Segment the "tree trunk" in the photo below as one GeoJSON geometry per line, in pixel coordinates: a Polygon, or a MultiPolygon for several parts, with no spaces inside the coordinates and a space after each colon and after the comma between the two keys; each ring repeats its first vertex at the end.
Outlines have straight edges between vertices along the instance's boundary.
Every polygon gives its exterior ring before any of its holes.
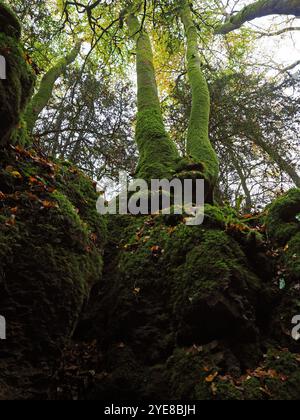
{"type": "Polygon", "coordinates": [[[235,158],[235,153],[230,147],[229,153],[232,160],[234,166],[237,172],[241,182],[241,186],[243,189],[245,196],[245,209],[243,209],[247,212],[251,212],[253,206],[252,202],[251,193],[248,187],[247,183],[247,179],[244,173],[242,166],[241,167],[239,160],[235,158]]]}
{"type": "Polygon", "coordinates": [[[283,171],[290,176],[290,177],[297,187],[300,188],[300,178],[292,164],[289,163],[272,145],[270,145],[261,138],[257,138],[253,139],[250,139],[258,146],[267,153],[280,168],[283,171]]]}
{"type": "Polygon", "coordinates": [[[219,165],[218,158],[209,139],[210,96],[208,86],[201,67],[201,60],[198,49],[198,37],[197,30],[193,22],[192,16],[188,1],[184,0],[181,10],[181,18],[185,28],[187,44],[187,61],[188,75],[192,92],[192,107],[189,125],[187,143],[187,154],[196,162],[203,164],[203,173],[204,177],[212,189],[213,189],[217,182],[219,173],[219,165]]]}
{"type": "Polygon", "coordinates": [[[254,20],[254,19],[270,15],[289,15],[300,16],[300,0],[260,0],[243,8],[239,13],[230,17],[229,20],[222,25],[217,29],[216,33],[221,34],[226,34],[232,31],[241,27],[245,22],[254,20]]]}
{"type": "Polygon", "coordinates": [[[81,42],[77,42],[75,46],[71,52],[65,57],[60,59],[44,76],[40,84],[39,90],[33,97],[25,112],[25,120],[27,124],[27,129],[29,133],[32,133],[39,116],[48,103],[51,98],[53,91],[54,86],[59,77],[65,72],[68,66],[74,62],[78,55],[80,51],[81,46],[81,42]]]}
{"type": "Polygon", "coordinates": [[[140,157],[136,175],[140,178],[147,180],[155,178],[156,179],[170,178],[175,172],[176,163],[179,159],[179,154],[174,144],[167,133],[164,124],[160,105],[153,61],[153,53],[150,38],[146,31],[141,26],[137,18],[134,14],[129,14],[127,21],[131,37],[136,41],[136,57],[137,73],[138,95],[138,108],[136,132],[136,139],[139,151],[140,157]]]}

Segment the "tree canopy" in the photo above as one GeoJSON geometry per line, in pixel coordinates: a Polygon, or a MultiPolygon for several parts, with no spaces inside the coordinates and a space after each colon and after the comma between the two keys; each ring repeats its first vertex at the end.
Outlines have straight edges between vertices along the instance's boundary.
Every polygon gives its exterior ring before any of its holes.
{"type": "Polygon", "coordinates": [[[268,56],[260,60],[260,47],[276,38],[297,36],[297,26],[293,23],[299,6],[297,1],[231,2],[207,0],[203,2],[165,1],[46,1],[40,0],[33,5],[26,1],[16,1],[13,6],[19,18],[24,22],[23,41],[30,61],[37,74],[38,82],[35,94],[24,115],[28,130],[34,132],[36,140],[47,153],[72,160],[98,179],[105,177],[112,180],[117,178],[117,168],[124,168],[132,175],[165,177],[183,169],[181,158],[199,162],[198,168],[222,194],[223,198],[239,202],[241,196],[246,207],[259,205],[276,193],[293,184],[300,185],[297,169],[298,89],[297,62],[272,64],[268,56]],[[283,15],[280,21],[271,21],[261,29],[241,25],[252,20],[267,15],[283,15]],[[143,98],[149,99],[148,81],[144,78],[152,72],[153,108],[144,107],[143,98]],[[139,93],[135,101],[136,82],[134,64],[144,68],[150,53],[149,71],[138,72],[139,93]],[[155,131],[150,132],[150,114],[157,118],[155,131]],[[220,168],[217,162],[214,150],[218,153],[220,168]],[[257,191],[257,180],[263,180],[257,191]],[[157,148],[157,141],[165,146],[157,148]],[[141,83],[147,83],[144,91],[141,83]]]}

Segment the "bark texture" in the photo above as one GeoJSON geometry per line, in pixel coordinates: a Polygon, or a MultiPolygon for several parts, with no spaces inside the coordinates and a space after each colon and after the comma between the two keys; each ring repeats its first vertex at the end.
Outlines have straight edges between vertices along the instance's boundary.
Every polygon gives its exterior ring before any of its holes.
{"type": "Polygon", "coordinates": [[[300,15],[300,0],[260,0],[243,8],[240,12],[235,15],[231,16],[229,20],[219,27],[216,32],[219,34],[226,34],[234,30],[238,29],[245,23],[264,16],[273,15],[293,15],[299,17],[300,15]]]}

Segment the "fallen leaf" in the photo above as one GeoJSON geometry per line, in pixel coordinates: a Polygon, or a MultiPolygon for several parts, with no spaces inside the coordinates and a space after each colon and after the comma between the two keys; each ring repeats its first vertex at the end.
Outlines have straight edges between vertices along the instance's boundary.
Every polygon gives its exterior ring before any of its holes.
{"type": "Polygon", "coordinates": [[[212,383],[211,387],[211,391],[214,396],[216,396],[218,391],[217,386],[215,383],[212,383]]]}
{"type": "Polygon", "coordinates": [[[98,239],[97,234],[93,233],[90,235],[90,238],[94,243],[97,242],[98,239]]]}
{"type": "Polygon", "coordinates": [[[6,195],[0,191],[0,201],[4,201],[6,199],[6,195]]]}
{"type": "Polygon", "coordinates": [[[253,217],[253,215],[251,214],[245,214],[244,216],[243,214],[243,219],[249,219],[253,217]]]}
{"type": "Polygon", "coordinates": [[[42,206],[47,209],[56,208],[58,208],[58,204],[56,202],[52,202],[47,200],[43,200],[45,201],[42,201],[42,206]]]}
{"type": "Polygon", "coordinates": [[[30,192],[29,193],[28,191],[27,196],[31,201],[39,201],[39,200],[38,196],[30,192]]]}
{"type": "Polygon", "coordinates": [[[211,383],[215,380],[218,375],[218,372],[214,372],[216,373],[212,374],[205,378],[205,380],[207,383],[211,383]]]}
{"type": "Polygon", "coordinates": [[[133,293],[136,295],[140,294],[141,290],[141,288],[136,287],[135,289],[134,287],[133,293]]]}
{"type": "Polygon", "coordinates": [[[20,172],[16,171],[12,171],[11,174],[14,178],[21,179],[22,179],[22,174],[21,176],[20,172]]]}
{"type": "Polygon", "coordinates": [[[35,178],[31,176],[30,178],[29,176],[29,182],[31,185],[39,183],[39,181],[35,178]]]}
{"type": "Polygon", "coordinates": [[[5,171],[9,173],[13,172],[14,170],[14,169],[11,165],[7,165],[9,166],[6,166],[5,171]]]}
{"type": "Polygon", "coordinates": [[[121,349],[125,348],[125,344],[122,342],[118,344],[117,347],[121,349]]]}
{"type": "Polygon", "coordinates": [[[10,219],[8,221],[7,220],[5,224],[8,226],[14,226],[16,223],[16,219],[14,215],[12,215],[10,219]]]}
{"type": "Polygon", "coordinates": [[[151,250],[152,254],[157,255],[161,253],[161,249],[160,246],[155,246],[151,247],[151,250]]]}

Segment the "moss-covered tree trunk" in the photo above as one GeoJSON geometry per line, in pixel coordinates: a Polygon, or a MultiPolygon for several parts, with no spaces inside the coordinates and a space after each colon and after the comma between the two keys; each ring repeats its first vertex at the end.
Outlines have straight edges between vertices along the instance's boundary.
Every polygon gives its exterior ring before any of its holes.
{"type": "Polygon", "coordinates": [[[29,133],[32,133],[39,116],[43,110],[47,105],[52,96],[54,86],[59,77],[65,72],[68,66],[74,62],[78,55],[80,51],[81,45],[81,41],[77,41],[75,46],[69,54],[61,59],[46,73],[42,79],[40,84],[39,89],[33,97],[26,110],[24,118],[27,125],[27,129],[29,133]]]}
{"type": "Polygon", "coordinates": [[[219,27],[216,32],[220,34],[226,34],[232,31],[241,27],[245,22],[254,20],[261,17],[275,14],[282,15],[293,15],[299,17],[300,15],[300,0],[260,0],[243,8],[240,12],[235,15],[231,16],[229,20],[219,27]]]}
{"type": "Polygon", "coordinates": [[[179,159],[179,155],[175,145],[167,134],[163,120],[160,104],[153,61],[153,53],[150,38],[146,30],[141,25],[137,17],[133,14],[128,14],[127,21],[131,37],[136,41],[136,59],[137,73],[138,95],[138,109],[136,131],[136,139],[139,151],[140,157],[136,175],[138,177],[147,180],[155,178],[159,179],[172,177],[175,172],[176,163],[179,159]]]}
{"type": "Polygon", "coordinates": [[[209,188],[213,189],[217,182],[219,171],[219,164],[217,155],[213,148],[209,138],[210,97],[208,86],[204,75],[202,71],[201,60],[198,47],[198,37],[197,30],[194,24],[188,0],[183,0],[181,10],[181,18],[185,28],[186,39],[187,43],[187,51],[186,55],[188,75],[192,92],[192,107],[189,125],[187,143],[187,154],[196,162],[203,164],[203,175],[208,184],[209,188]]]}

